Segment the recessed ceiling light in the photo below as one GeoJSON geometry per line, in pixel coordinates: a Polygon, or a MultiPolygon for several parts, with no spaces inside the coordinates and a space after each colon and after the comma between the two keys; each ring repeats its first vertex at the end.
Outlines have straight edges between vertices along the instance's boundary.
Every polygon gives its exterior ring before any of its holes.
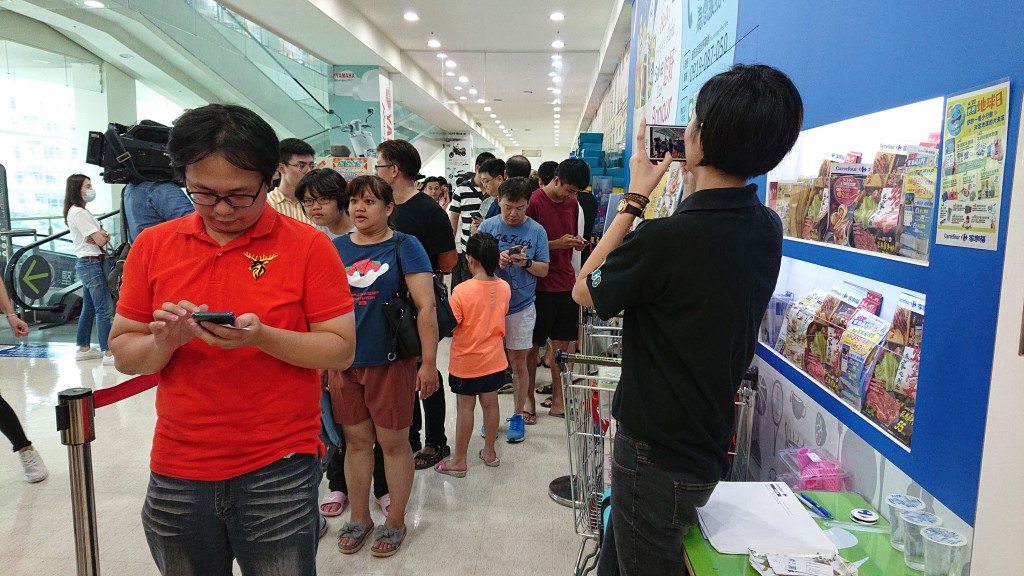
{"type": "Polygon", "coordinates": [[[460,96],[459,99],[461,101],[463,101],[467,100],[467,97],[465,96],[460,96]]]}
{"type": "Polygon", "coordinates": [[[556,83],[558,83],[562,82],[562,78],[561,77],[556,75],[552,77],[552,81],[556,83]]]}
{"type": "Polygon", "coordinates": [[[435,55],[442,60],[447,58],[447,54],[442,52],[440,52],[435,55]]]}
{"type": "Polygon", "coordinates": [[[547,89],[545,90],[552,91],[556,88],[550,86],[546,88],[547,89]]]}
{"type": "Polygon", "coordinates": [[[564,43],[561,39],[556,39],[551,43],[551,47],[552,47],[556,49],[560,49],[564,48],[564,43]]]}
{"type": "Polygon", "coordinates": [[[106,6],[102,2],[94,0],[85,0],[84,5],[90,8],[103,8],[106,6]]]}
{"type": "Polygon", "coordinates": [[[461,83],[467,83],[468,81],[468,77],[466,76],[459,76],[458,81],[461,83]]]}
{"type": "Polygon", "coordinates": [[[549,77],[556,77],[558,75],[557,72],[552,71],[552,72],[549,73],[549,77]]]}
{"type": "Polygon", "coordinates": [[[434,38],[431,38],[427,43],[429,47],[433,48],[437,48],[441,46],[441,45],[440,41],[434,38]]]}
{"type": "Polygon", "coordinates": [[[494,121],[495,124],[500,124],[500,120],[496,119],[494,121]]]}
{"type": "Polygon", "coordinates": [[[445,66],[449,68],[454,68],[458,65],[452,60],[446,60],[445,62],[445,66]]]}
{"type": "Polygon", "coordinates": [[[414,22],[419,20],[418,14],[412,11],[406,11],[403,16],[405,20],[410,22],[414,22]]]}
{"type": "Polygon", "coordinates": [[[488,106],[489,107],[485,107],[484,110],[485,112],[489,112],[493,109],[492,108],[488,106]]]}
{"type": "MultiPolygon", "coordinates": [[[[496,114],[492,113],[488,115],[490,116],[488,117],[492,118],[496,118],[496,114]]],[[[484,109],[487,110],[487,108],[484,109]]]]}
{"type": "Polygon", "coordinates": [[[499,129],[505,130],[506,127],[502,124],[503,125],[499,125],[499,129]]]}
{"type": "Polygon", "coordinates": [[[555,89],[552,89],[552,93],[555,94],[560,94],[561,92],[561,90],[557,88],[553,88],[555,89]]]}
{"type": "Polygon", "coordinates": [[[559,12],[554,12],[550,15],[550,19],[553,21],[560,21],[564,20],[565,17],[563,13],[559,12]]]}
{"type": "Polygon", "coordinates": [[[456,90],[463,90],[463,87],[459,85],[455,85],[454,88],[456,90]]]}
{"type": "Polygon", "coordinates": [[[487,101],[483,98],[479,98],[477,101],[477,103],[482,104],[486,102],[487,101]]]}
{"type": "Polygon", "coordinates": [[[553,121],[555,125],[560,124],[560,120],[558,119],[556,119],[553,121]]]}
{"type": "Polygon", "coordinates": [[[561,68],[562,66],[562,61],[560,60],[556,61],[554,61],[553,60],[552,65],[554,68],[561,68]]]}
{"type": "Polygon", "coordinates": [[[560,118],[560,114],[557,113],[552,116],[556,119],[560,118]]]}
{"type": "Polygon", "coordinates": [[[456,104],[456,101],[454,100],[448,100],[447,103],[450,104],[456,104]]]}
{"type": "Polygon", "coordinates": [[[561,100],[558,98],[557,98],[552,101],[552,104],[556,104],[556,105],[561,103],[561,100]]]}
{"type": "Polygon", "coordinates": [[[472,95],[476,95],[478,93],[477,89],[473,88],[468,89],[468,93],[472,95]]]}
{"type": "Polygon", "coordinates": [[[559,112],[561,111],[561,107],[556,106],[556,107],[553,108],[554,113],[555,112],[559,112]]]}
{"type": "Polygon", "coordinates": [[[455,75],[456,74],[452,71],[447,71],[445,75],[448,77],[454,77],[455,75]]]}
{"type": "Polygon", "coordinates": [[[560,61],[562,58],[562,56],[558,54],[552,54],[551,57],[553,61],[560,61]]]}

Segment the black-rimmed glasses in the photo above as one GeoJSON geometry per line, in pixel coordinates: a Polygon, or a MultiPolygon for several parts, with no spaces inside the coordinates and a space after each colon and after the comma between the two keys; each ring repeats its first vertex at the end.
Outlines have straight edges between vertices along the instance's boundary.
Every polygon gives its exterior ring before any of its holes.
{"type": "Polygon", "coordinates": [[[251,207],[259,196],[260,192],[251,195],[247,194],[234,194],[223,196],[211,193],[201,192],[194,192],[186,189],[186,193],[194,204],[205,206],[214,206],[223,201],[232,207],[240,208],[243,207],[251,207]]]}
{"type": "Polygon", "coordinates": [[[378,170],[382,168],[391,167],[395,165],[393,164],[375,164],[375,170],[378,170]]]}
{"type": "Polygon", "coordinates": [[[313,198],[311,197],[306,197],[301,201],[301,205],[305,207],[313,207],[314,202],[319,205],[323,206],[328,204],[335,200],[334,198],[327,196],[321,196],[313,198]]]}

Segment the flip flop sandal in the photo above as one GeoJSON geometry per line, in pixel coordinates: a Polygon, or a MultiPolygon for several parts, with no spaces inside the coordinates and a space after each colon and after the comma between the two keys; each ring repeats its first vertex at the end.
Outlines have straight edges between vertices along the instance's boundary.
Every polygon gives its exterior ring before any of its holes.
{"type": "Polygon", "coordinates": [[[524,410],[522,413],[525,425],[535,425],[538,421],[537,417],[535,413],[524,410]]]}
{"type": "Polygon", "coordinates": [[[374,557],[381,558],[391,557],[399,551],[407,533],[407,526],[399,530],[382,525],[376,528],[374,534],[374,542],[371,548],[371,553],[374,557]],[[381,544],[389,544],[395,547],[390,549],[381,549],[377,546],[381,544]]]}
{"type": "Polygon", "coordinates": [[[437,464],[434,468],[436,472],[458,478],[465,478],[467,471],[465,470],[455,470],[448,468],[448,460],[443,460],[437,464]]]}
{"type": "Polygon", "coordinates": [[[560,413],[556,413],[549,410],[548,415],[551,416],[559,418],[565,418],[565,414],[564,412],[560,413]]]}
{"type": "Polygon", "coordinates": [[[546,385],[541,387],[535,388],[535,392],[540,395],[552,395],[552,389],[551,385],[546,385]]]}
{"type": "Polygon", "coordinates": [[[324,496],[319,505],[320,514],[325,517],[333,517],[340,516],[345,510],[347,503],[347,497],[343,492],[337,491],[330,491],[324,496]],[[324,508],[331,504],[338,504],[341,506],[334,512],[326,512],[324,508]]]}
{"type": "Polygon", "coordinates": [[[491,467],[498,467],[500,464],[500,460],[497,456],[492,460],[487,460],[482,449],[478,454],[479,458],[484,462],[486,466],[491,467]]]}
{"type": "Polygon", "coordinates": [[[552,405],[552,398],[550,397],[541,402],[541,407],[546,408],[550,409],[552,405]]]}
{"type": "Polygon", "coordinates": [[[346,554],[353,554],[359,551],[365,544],[374,526],[372,522],[368,524],[361,524],[350,522],[346,522],[340,530],[338,537],[338,548],[341,553],[346,554]],[[343,546],[340,541],[345,538],[355,539],[355,543],[349,546],[343,546]]]}
{"type": "Polygon", "coordinates": [[[431,468],[450,455],[450,448],[447,446],[440,447],[429,445],[426,446],[434,449],[434,453],[430,454],[420,451],[414,457],[415,461],[415,470],[421,470],[431,468]]]}

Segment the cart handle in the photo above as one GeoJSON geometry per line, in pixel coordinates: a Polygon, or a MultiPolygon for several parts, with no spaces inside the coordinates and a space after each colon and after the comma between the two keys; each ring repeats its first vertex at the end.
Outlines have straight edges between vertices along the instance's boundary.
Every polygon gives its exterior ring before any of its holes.
{"type": "Polygon", "coordinates": [[[578,364],[600,366],[621,367],[621,359],[608,357],[579,354],[571,354],[560,350],[556,350],[555,355],[555,360],[561,369],[565,369],[567,363],[571,362],[578,364]]]}

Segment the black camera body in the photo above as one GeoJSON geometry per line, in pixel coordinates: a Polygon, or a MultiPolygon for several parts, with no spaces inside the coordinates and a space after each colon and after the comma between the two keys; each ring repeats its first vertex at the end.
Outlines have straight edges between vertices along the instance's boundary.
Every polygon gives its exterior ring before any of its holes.
{"type": "Polygon", "coordinates": [[[176,178],[167,153],[170,128],[155,122],[144,120],[139,124],[131,127],[111,122],[105,132],[90,131],[86,155],[86,162],[103,168],[102,176],[104,183],[113,184],[139,183],[146,181],[172,181],[176,178]]]}

